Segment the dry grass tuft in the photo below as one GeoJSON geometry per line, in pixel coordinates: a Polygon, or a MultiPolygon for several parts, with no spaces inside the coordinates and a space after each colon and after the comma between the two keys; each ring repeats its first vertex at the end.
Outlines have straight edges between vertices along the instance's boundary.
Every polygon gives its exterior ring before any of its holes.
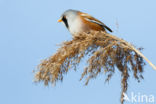
{"type": "Polygon", "coordinates": [[[80,34],[73,37],[73,40],[64,42],[61,47],[55,54],[47,59],[43,60],[43,61],[38,67],[39,70],[36,73],[36,74],[35,78],[37,82],[39,81],[43,81],[46,86],[50,83],[54,84],[58,81],[62,81],[63,79],[63,75],[68,72],[69,69],[74,69],[76,70],[77,65],[80,63],[82,58],[86,56],[88,56],[88,61],[87,59],[88,65],[84,68],[84,72],[82,74],[81,79],[85,77],[86,78],[86,82],[85,84],[87,85],[90,79],[97,77],[97,75],[101,73],[105,73],[107,76],[106,81],[109,81],[115,71],[115,69],[119,69],[121,73],[122,80],[121,81],[122,88],[121,97],[121,103],[123,104],[124,100],[123,97],[123,93],[126,93],[128,85],[129,72],[132,71],[134,75],[134,76],[138,81],[143,78],[142,74],[144,65],[145,65],[144,61],[140,54],[137,52],[142,48],[136,49],[132,45],[125,41],[107,33],[103,32],[99,32],[91,31],[93,32],[80,34]]]}

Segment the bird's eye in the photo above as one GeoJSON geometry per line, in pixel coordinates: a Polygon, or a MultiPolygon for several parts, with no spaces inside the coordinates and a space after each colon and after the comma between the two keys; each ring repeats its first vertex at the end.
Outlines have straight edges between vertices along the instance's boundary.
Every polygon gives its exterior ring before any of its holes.
{"type": "Polygon", "coordinates": [[[66,16],[63,16],[62,19],[64,21],[66,21],[66,16]]]}
{"type": "Polygon", "coordinates": [[[67,28],[69,27],[66,17],[67,16],[63,16],[62,20],[67,28]]]}

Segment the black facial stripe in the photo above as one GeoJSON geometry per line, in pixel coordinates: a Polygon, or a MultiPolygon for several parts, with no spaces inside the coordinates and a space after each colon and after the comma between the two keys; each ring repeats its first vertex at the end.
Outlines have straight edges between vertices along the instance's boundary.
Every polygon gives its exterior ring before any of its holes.
{"type": "Polygon", "coordinates": [[[62,19],[65,24],[65,25],[68,29],[69,26],[67,20],[65,16],[64,15],[62,19]]]}

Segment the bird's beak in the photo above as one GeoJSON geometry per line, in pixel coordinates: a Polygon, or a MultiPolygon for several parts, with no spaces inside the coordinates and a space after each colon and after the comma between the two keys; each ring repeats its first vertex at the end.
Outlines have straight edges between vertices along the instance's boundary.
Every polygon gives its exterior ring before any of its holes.
{"type": "Polygon", "coordinates": [[[62,19],[59,19],[58,22],[62,22],[62,19]]]}

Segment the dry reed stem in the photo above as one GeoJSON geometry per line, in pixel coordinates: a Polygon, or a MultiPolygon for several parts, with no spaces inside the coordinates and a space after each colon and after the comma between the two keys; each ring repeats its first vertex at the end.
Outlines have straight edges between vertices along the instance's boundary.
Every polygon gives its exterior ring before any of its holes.
{"type": "MultiPolygon", "coordinates": [[[[67,73],[69,69],[72,69],[77,70],[76,68],[79,63],[80,63],[82,58],[86,56],[87,56],[88,60],[87,61],[88,65],[85,67],[80,79],[81,80],[85,77],[86,79],[86,84],[85,82],[86,86],[91,78],[96,78],[99,73],[103,73],[107,75],[107,77],[105,81],[109,81],[114,73],[116,68],[120,70],[122,79],[121,82],[122,89],[121,96],[121,104],[123,104],[124,100],[123,97],[124,97],[123,93],[126,93],[128,85],[129,71],[132,71],[135,78],[139,81],[143,78],[142,74],[144,65],[145,65],[143,58],[149,62],[149,60],[144,57],[141,53],[130,44],[129,43],[110,34],[103,32],[99,32],[91,31],[93,32],[74,35],[72,40],[64,42],[54,55],[42,61],[40,65],[38,67],[39,70],[36,72],[35,79],[38,82],[42,81],[47,86],[50,82],[54,84],[58,81],[62,81],[63,79],[63,75],[67,73]]],[[[141,48],[138,49],[141,50],[141,48]]]]}

